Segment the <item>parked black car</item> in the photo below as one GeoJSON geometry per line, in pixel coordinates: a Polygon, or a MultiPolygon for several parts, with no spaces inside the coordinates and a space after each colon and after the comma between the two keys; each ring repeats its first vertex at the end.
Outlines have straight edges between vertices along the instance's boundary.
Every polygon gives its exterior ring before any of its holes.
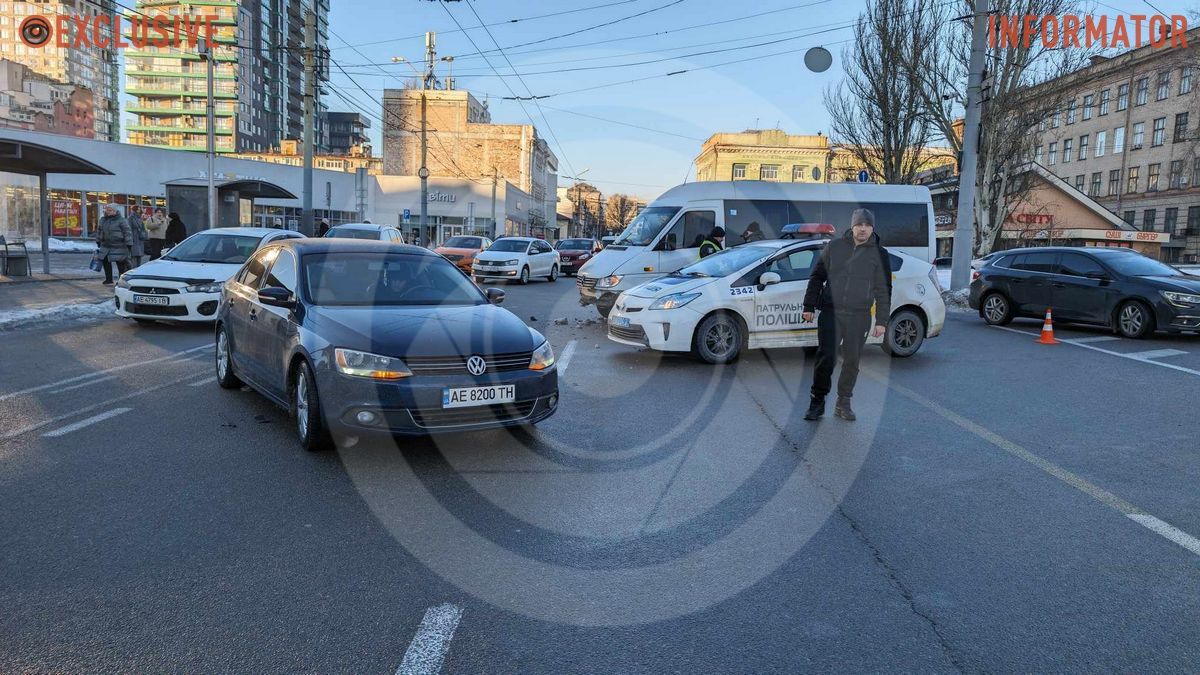
{"type": "Polygon", "coordinates": [[[441,256],[418,246],[346,239],[300,239],[262,248],[224,285],[216,322],[216,375],[222,388],[236,388],[244,382],[294,415],[302,446],[313,451],[331,446],[331,431],[353,436],[371,432],[411,435],[534,424],[554,414],[559,399],[553,350],[544,337],[499,305],[505,292],[490,287],[485,294],[465,274],[441,256]]]}
{"type": "Polygon", "coordinates": [[[1005,325],[1015,317],[1041,318],[1050,307],[1056,320],[1112,327],[1120,335],[1131,338],[1145,338],[1158,329],[1171,331],[1200,330],[1200,279],[1130,249],[1101,247],[1076,248],[1042,247],[1010,250],[994,257],[975,273],[970,289],[969,304],[988,324],[1005,325]]]}

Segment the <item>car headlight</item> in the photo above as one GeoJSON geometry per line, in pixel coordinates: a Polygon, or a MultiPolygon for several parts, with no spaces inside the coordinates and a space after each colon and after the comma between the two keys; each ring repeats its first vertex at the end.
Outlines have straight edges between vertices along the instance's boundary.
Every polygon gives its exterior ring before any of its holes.
{"type": "Polygon", "coordinates": [[[502,262],[501,265],[506,266],[518,265],[519,260],[514,259],[512,260],[507,260],[502,262]]]}
{"type": "Polygon", "coordinates": [[[578,258],[580,260],[585,260],[589,258],[590,258],[590,254],[586,253],[579,255],[578,258]]]}
{"type": "Polygon", "coordinates": [[[342,374],[379,380],[396,380],[411,376],[411,372],[401,360],[397,358],[342,348],[335,348],[335,360],[338,371],[342,374]]]}
{"type": "Polygon", "coordinates": [[[660,298],[650,305],[648,310],[666,310],[681,307],[686,305],[700,296],[700,293],[677,293],[660,298]]]}
{"type": "Polygon", "coordinates": [[[607,277],[599,279],[596,285],[597,288],[611,288],[616,286],[622,281],[622,276],[618,275],[612,275],[607,277]]]}
{"type": "Polygon", "coordinates": [[[131,288],[130,284],[123,275],[117,280],[117,287],[127,289],[131,288]]]}
{"type": "Polygon", "coordinates": [[[1200,295],[1165,291],[1161,291],[1164,298],[1171,304],[1178,307],[1186,307],[1193,305],[1200,304],[1200,295]]]}
{"type": "Polygon", "coordinates": [[[555,358],[552,347],[548,341],[544,341],[532,354],[531,361],[529,365],[529,369],[534,370],[545,370],[554,364],[555,358]]]}
{"type": "Polygon", "coordinates": [[[184,290],[189,293],[219,293],[224,285],[223,281],[218,283],[207,283],[187,286],[184,290]]]}

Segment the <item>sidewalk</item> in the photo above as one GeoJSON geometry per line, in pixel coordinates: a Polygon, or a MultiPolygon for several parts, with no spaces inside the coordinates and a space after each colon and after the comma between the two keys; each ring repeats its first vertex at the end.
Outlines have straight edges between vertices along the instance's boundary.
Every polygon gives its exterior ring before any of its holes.
{"type": "Polygon", "coordinates": [[[103,272],[93,272],[88,266],[92,257],[91,253],[50,252],[50,275],[42,274],[43,264],[41,251],[30,251],[29,267],[34,276],[8,276],[0,273],[0,288],[10,284],[25,284],[33,282],[68,280],[103,280],[103,272]]]}
{"type": "Polygon", "coordinates": [[[91,253],[64,253],[54,252],[50,253],[51,275],[41,274],[42,260],[40,252],[31,252],[30,267],[36,273],[31,277],[11,277],[0,274],[0,331],[52,318],[67,318],[77,316],[102,316],[113,311],[101,303],[111,303],[114,287],[102,285],[103,274],[88,269],[91,253]]]}

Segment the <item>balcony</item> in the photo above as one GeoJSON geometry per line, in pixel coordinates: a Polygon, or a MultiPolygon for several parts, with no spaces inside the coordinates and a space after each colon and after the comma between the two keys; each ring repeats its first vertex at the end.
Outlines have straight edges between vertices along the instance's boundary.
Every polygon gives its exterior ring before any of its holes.
{"type": "MultiPolygon", "coordinates": [[[[205,117],[207,113],[205,105],[195,106],[176,105],[172,106],[154,105],[147,105],[139,103],[130,103],[124,107],[127,112],[144,115],[159,115],[170,116],[189,115],[201,117],[205,117]]],[[[217,105],[214,111],[215,117],[232,117],[237,113],[233,107],[217,105]]]]}
{"type": "MultiPolygon", "coordinates": [[[[153,133],[173,133],[206,134],[206,128],[203,126],[198,126],[179,124],[129,124],[128,129],[132,131],[139,131],[153,133]]],[[[213,135],[232,135],[234,131],[231,119],[230,123],[223,125],[218,123],[213,135]]]]}

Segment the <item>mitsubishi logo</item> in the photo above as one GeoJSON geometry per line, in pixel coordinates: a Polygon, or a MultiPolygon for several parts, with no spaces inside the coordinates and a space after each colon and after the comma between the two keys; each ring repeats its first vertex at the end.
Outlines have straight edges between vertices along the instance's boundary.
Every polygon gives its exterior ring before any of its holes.
{"type": "Polygon", "coordinates": [[[484,374],[487,368],[485,360],[481,357],[477,355],[473,355],[467,361],[467,369],[470,374],[477,376],[484,374]]]}

